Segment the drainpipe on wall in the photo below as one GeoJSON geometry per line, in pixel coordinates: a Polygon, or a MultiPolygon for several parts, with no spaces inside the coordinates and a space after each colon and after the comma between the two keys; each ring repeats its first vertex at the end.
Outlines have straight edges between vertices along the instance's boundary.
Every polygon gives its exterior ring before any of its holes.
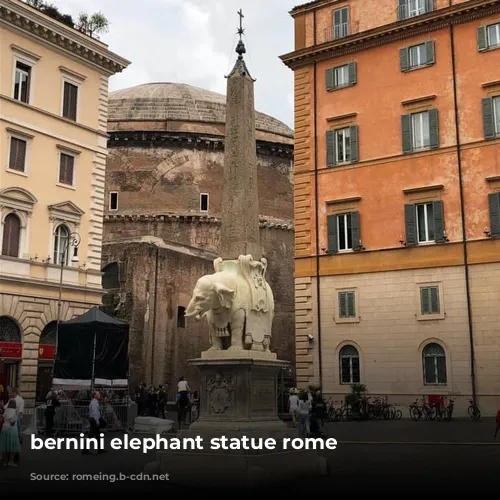
{"type": "MultiPolygon", "coordinates": [[[[314,120],[314,176],[315,198],[315,219],[316,273],[316,286],[317,308],[317,329],[318,355],[319,383],[323,392],[322,361],[322,344],[321,335],[322,331],[321,324],[321,301],[320,278],[320,271],[319,216],[318,184],[317,139],[317,63],[315,60],[314,65],[314,76],[313,80],[314,92],[313,106],[314,120]]],[[[316,46],[316,9],[313,12],[313,42],[316,46]]]]}
{"type": "MultiPolygon", "coordinates": [[[[456,68],[455,51],[454,28],[453,24],[450,24],[450,35],[453,82],[454,105],[457,160],[460,192],[461,220],[463,245],[463,252],[465,276],[466,293],[468,317],[469,340],[470,346],[470,371],[473,405],[477,405],[476,379],[475,368],[475,359],[474,338],[473,323],[470,288],[470,279],[468,257],[466,222],[464,196],[464,187],[462,166],[460,134],[459,111],[457,91],[456,68]]],[[[451,0],[449,2],[451,6],[451,0]]]]}
{"type": "Polygon", "coordinates": [[[154,290],[153,309],[152,334],[151,357],[151,372],[150,376],[151,384],[152,386],[154,383],[154,378],[155,356],[155,334],[156,328],[157,306],[158,280],[159,254],[159,249],[156,245],[155,267],[154,290]]]}

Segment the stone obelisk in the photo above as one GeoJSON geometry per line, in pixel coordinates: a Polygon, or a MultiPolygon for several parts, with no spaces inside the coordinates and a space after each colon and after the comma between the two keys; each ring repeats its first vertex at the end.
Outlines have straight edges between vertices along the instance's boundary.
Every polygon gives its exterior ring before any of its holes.
{"type": "Polygon", "coordinates": [[[261,249],[259,227],[259,212],[255,120],[254,95],[254,80],[251,76],[244,60],[246,49],[242,39],[243,30],[241,26],[238,32],[240,39],[236,48],[238,58],[232,71],[227,77],[227,96],[226,109],[224,182],[222,200],[221,245],[220,257],[225,260],[237,259],[241,255],[252,255],[255,260],[261,259],[261,249]]]}

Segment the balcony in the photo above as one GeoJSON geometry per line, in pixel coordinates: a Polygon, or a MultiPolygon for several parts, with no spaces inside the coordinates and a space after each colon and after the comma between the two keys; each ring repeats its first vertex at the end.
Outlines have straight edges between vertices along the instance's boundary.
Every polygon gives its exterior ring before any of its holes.
{"type": "Polygon", "coordinates": [[[339,39],[344,38],[352,34],[350,27],[348,22],[332,26],[328,28],[323,31],[323,39],[318,42],[323,43],[339,39]]]}
{"type": "Polygon", "coordinates": [[[403,20],[422,15],[434,11],[434,0],[405,0],[404,2],[400,2],[398,9],[398,20],[403,20]]]}

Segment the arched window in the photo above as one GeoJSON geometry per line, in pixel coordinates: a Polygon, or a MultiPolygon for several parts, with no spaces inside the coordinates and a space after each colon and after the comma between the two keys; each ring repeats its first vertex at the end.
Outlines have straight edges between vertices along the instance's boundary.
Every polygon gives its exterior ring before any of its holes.
{"type": "Polygon", "coordinates": [[[21,343],[21,332],[18,326],[15,321],[10,318],[5,316],[0,316],[0,342],[21,343]]]}
{"type": "Polygon", "coordinates": [[[358,351],[353,345],[346,345],[341,349],[339,354],[340,376],[340,380],[341,384],[351,384],[360,382],[360,364],[358,351]]]}
{"type": "Polygon", "coordinates": [[[67,266],[69,262],[69,235],[70,233],[68,229],[65,225],[59,225],[55,231],[54,244],[54,251],[53,260],[54,264],[59,265],[62,263],[67,266]]]}
{"type": "Polygon", "coordinates": [[[9,213],[4,220],[3,234],[2,251],[2,256],[19,257],[19,253],[21,230],[21,220],[15,213],[9,213]]]}
{"type": "Polygon", "coordinates": [[[424,384],[427,385],[444,385],[447,383],[446,354],[443,348],[439,344],[431,343],[426,346],[423,350],[422,357],[423,355],[423,362],[424,384]]]}
{"type": "Polygon", "coordinates": [[[39,344],[44,345],[56,345],[56,333],[57,321],[52,321],[46,325],[42,331],[41,336],[40,334],[39,344]]]}

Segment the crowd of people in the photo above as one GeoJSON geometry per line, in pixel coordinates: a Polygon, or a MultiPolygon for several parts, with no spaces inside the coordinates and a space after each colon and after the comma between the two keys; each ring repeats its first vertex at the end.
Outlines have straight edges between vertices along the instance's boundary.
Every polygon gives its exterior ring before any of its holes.
{"type": "Polygon", "coordinates": [[[319,390],[312,394],[311,391],[294,391],[290,393],[288,404],[294,427],[298,426],[299,436],[304,438],[309,436],[324,437],[323,428],[326,416],[326,404],[319,390]]]}
{"type": "Polygon", "coordinates": [[[0,461],[1,465],[13,467],[19,467],[22,442],[22,422],[24,410],[24,400],[19,394],[17,388],[12,388],[9,392],[9,398],[6,404],[0,401],[0,451],[1,457],[0,461]]]}

